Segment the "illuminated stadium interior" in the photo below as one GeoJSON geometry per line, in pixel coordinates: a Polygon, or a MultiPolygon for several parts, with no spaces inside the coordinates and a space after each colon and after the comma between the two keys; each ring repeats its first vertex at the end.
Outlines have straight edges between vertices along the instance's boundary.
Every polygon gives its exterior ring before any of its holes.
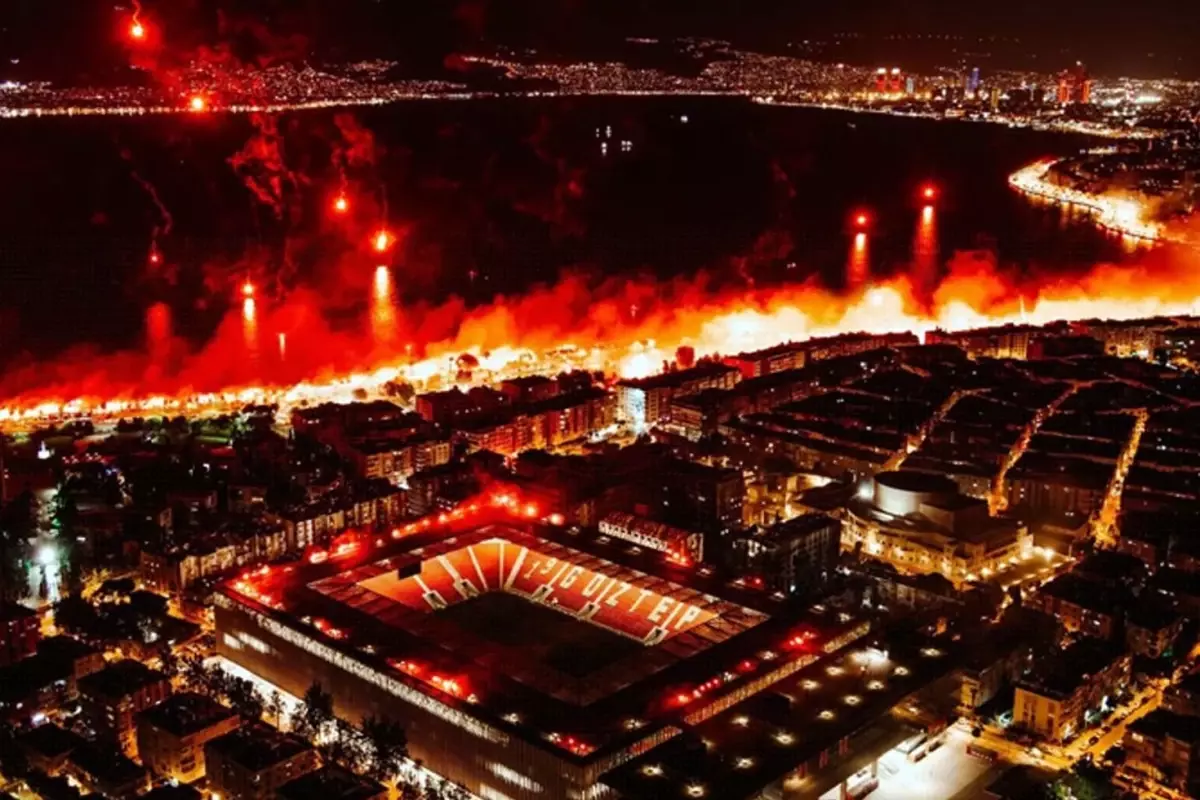
{"type": "Polygon", "coordinates": [[[446,515],[447,523],[416,523],[375,538],[358,534],[335,541],[300,560],[249,570],[221,587],[214,602],[219,655],[298,696],[316,680],[331,689],[338,714],[350,719],[383,713],[405,719],[412,756],[485,796],[534,800],[594,796],[600,777],[708,720],[722,716],[864,635],[870,626],[848,614],[810,609],[802,619],[776,613],[780,600],[708,573],[664,564],[662,554],[630,551],[629,544],[499,514],[490,522],[446,515]]]}
{"type": "Polygon", "coordinates": [[[767,615],[512,528],[489,526],[476,531],[424,546],[313,582],[311,589],[418,637],[438,642],[443,648],[473,661],[501,659],[510,678],[572,705],[586,705],[766,621],[767,615]]]}

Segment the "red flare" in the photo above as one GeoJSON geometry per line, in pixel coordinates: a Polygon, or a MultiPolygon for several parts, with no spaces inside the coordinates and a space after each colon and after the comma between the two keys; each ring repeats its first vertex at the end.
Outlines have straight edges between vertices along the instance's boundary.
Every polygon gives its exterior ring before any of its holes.
{"type": "Polygon", "coordinates": [[[206,111],[208,107],[208,103],[204,97],[199,95],[194,95],[190,101],[189,106],[192,111],[198,113],[206,111]]]}
{"type": "Polygon", "coordinates": [[[335,200],[333,206],[336,213],[343,214],[349,210],[349,200],[343,195],[339,195],[335,200]]]}
{"type": "Polygon", "coordinates": [[[386,252],[391,246],[393,242],[393,238],[391,233],[385,230],[380,230],[375,236],[373,240],[373,245],[376,252],[386,252]]]}

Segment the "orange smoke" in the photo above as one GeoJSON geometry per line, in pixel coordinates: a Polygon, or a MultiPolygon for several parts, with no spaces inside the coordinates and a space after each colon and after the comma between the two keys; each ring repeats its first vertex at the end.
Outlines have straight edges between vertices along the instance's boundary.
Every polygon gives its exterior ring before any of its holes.
{"type": "MultiPolygon", "coordinates": [[[[855,331],[923,333],[935,327],[959,329],[1008,323],[1043,323],[1099,317],[1117,319],[1190,314],[1200,305],[1199,260],[1192,251],[1165,249],[1148,252],[1138,264],[1099,266],[1080,276],[1022,275],[1000,269],[991,255],[955,256],[945,279],[929,292],[918,291],[908,275],[864,286],[842,295],[811,282],[773,288],[719,287],[711,275],[665,283],[648,278],[595,280],[571,274],[554,284],[470,310],[460,298],[438,306],[394,307],[390,271],[379,269],[366,289],[371,310],[358,331],[331,326],[324,317],[325,298],[314,291],[296,290],[283,302],[257,304],[249,297],[200,352],[176,355],[177,368],[166,375],[145,352],[106,356],[82,352],[7,376],[0,386],[0,396],[17,398],[0,409],[0,423],[65,413],[130,413],[177,408],[190,410],[261,399],[289,402],[350,399],[356,389],[371,391],[398,377],[426,390],[455,381],[451,356],[470,352],[480,363],[473,380],[493,380],[506,375],[584,368],[629,376],[658,372],[682,344],[694,348],[696,355],[731,354],[809,337],[855,331]],[[264,359],[257,345],[263,335],[287,342],[286,355],[264,359]]],[[[180,352],[159,341],[157,351],[180,352]]]]}

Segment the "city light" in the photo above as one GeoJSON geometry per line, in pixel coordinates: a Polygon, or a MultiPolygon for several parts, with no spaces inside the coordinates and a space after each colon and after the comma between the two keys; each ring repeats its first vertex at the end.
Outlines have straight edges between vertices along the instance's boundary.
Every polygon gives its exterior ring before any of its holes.
{"type": "Polygon", "coordinates": [[[381,230],[374,235],[373,240],[373,246],[376,252],[382,253],[387,251],[393,245],[393,238],[391,233],[385,230],[381,230]]]}
{"type": "Polygon", "coordinates": [[[195,95],[190,99],[189,106],[191,111],[199,113],[207,110],[208,104],[205,98],[199,95],[195,95]]]}
{"type": "Polygon", "coordinates": [[[1038,161],[1009,176],[1010,185],[1024,193],[1062,205],[1080,209],[1091,215],[1099,226],[1137,239],[1156,241],[1167,238],[1162,224],[1147,219],[1147,209],[1133,198],[1089,193],[1053,182],[1047,178],[1056,161],[1038,161]]]}

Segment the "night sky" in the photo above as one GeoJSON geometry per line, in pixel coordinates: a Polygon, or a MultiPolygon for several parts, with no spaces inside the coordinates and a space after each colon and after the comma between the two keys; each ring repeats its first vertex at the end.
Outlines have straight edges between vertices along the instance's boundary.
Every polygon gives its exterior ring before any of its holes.
{"type": "MultiPolygon", "coordinates": [[[[447,53],[500,43],[528,45],[578,57],[599,54],[626,36],[709,36],[765,47],[852,31],[865,38],[829,55],[853,60],[898,59],[932,54],[947,63],[966,58],[996,67],[1044,65],[1051,72],[1079,57],[1101,74],[1183,75],[1200,77],[1200,61],[1192,46],[1200,36],[1200,4],[1175,0],[1014,0],[986,3],[951,0],[859,0],[819,3],[790,0],[392,0],[144,0],[148,15],[167,24],[171,40],[183,47],[230,41],[241,54],[253,56],[272,46],[265,36],[301,37],[315,56],[335,59],[377,56],[399,59],[411,72],[437,73],[447,53]],[[964,38],[933,43],[904,37],[931,34],[964,38]]],[[[97,81],[113,79],[125,62],[119,30],[130,9],[99,0],[6,0],[0,11],[0,78],[64,73],[97,81]]]]}

